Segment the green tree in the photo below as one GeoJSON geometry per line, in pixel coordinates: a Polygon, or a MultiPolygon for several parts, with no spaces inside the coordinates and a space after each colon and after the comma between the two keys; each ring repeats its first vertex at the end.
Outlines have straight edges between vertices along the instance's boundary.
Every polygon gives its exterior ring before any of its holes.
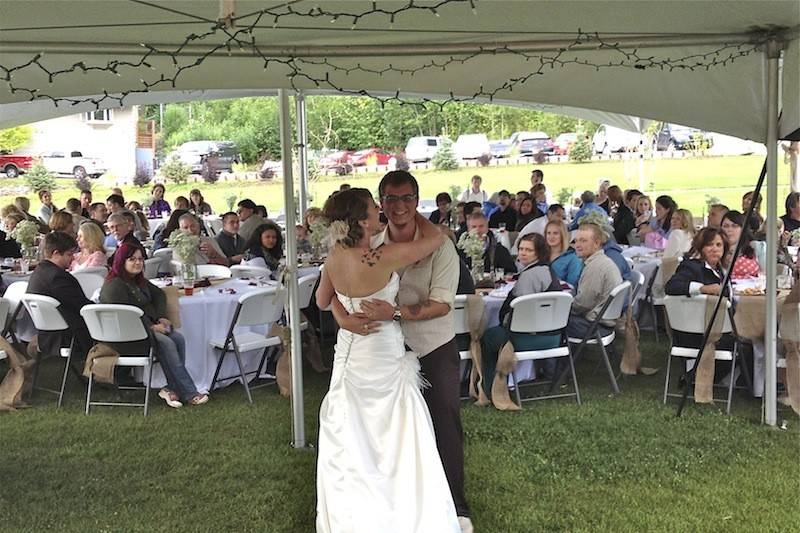
{"type": "Polygon", "coordinates": [[[458,168],[458,163],[453,148],[453,142],[449,139],[445,139],[439,149],[434,155],[432,162],[434,166],[437,170],[454,170],[458,168]]]}
{"type": "Polygon", "coordinates": [[[24,175],[26,183],[33,193],[37,193],[42,190],[54,190],[57,185],[54,175],[50,172],[41,164],[36,163],[24,175]]]}
{"type": "Polygon", "coordinates": [[[25,145],[30,142],[32,135],[32,129],[30,126],[25,125],[16,127],[0,130],[0,150],[5,150],[12,152],[25,145]]]}
{"type": "Polygon", "coordinates": [[[191,167],[183,163],[179,157],[175,156],[168,159],[168,160],[161,168],[162,174],[171,182],[178,184],[182,184],[186,182],[191,172],[191,167]]]}

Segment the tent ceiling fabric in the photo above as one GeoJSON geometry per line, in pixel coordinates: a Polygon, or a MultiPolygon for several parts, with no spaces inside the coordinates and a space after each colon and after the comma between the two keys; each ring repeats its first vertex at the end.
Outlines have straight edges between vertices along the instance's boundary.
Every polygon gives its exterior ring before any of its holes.
{"type": "MultiPolygon", "coordinates": [[[[327,57],[322,49],[317,56],[287,63],[271,63],[265,71],[263,59],[235,49],[230,57],[224,49],[179,76],[175,87],[165,82],[151,89],[152,94],[131,94],[125,103],[169,101],[186,91],[233,95],[279,88],[298,88],[315,92],[373,93],[387,95],[434,95],[471,98],[478,92],[499,102],[533,103],[558,109],[597,110],[610,115],[630,115],[679,123],[763,142],[766,138],[766,60],[758,50],[724,65],[686,69],[594,67],[623,59],[615,49],[538,53],[567,62],[553,67],[515,53],[481,54],[443,68],[427,68],[412,75],[398,73],[397,68],[417,69],[431,61],[444,62],[468,56],[454,54],[402,57],[409,47],[422,44],[467,43],[573,39],[581,32],[605,35],[742,34],[755,28],[794,27],[784,60],[782,135],[800,128],[800,53],[796,30],[800,25],[800,4],[796,1],[631,1],[556,2],[476,1],[474,14],[468,2],[442,4],[435,16],[429,8],[399,12],[389,30],[389,15],[375,13],[361,18],[354,28],[346,15],[331,23],[331,17],[284,16],[273,29],[274,16],[264,16],[252,35],[259,47],[316,47],[349,46],[392,47],[394,56],[379,57],[327,57]],[[393,69],[379,76],[363,69],[383,70],[391,63],[393,69]]],[[[65,69],[82,60],[88,67],[116,60],[137,61],[137,55],[121,55],[120,48],[134,49],[140,59],[146,50],[139,43],[178,46],[189,34],[209,32],[220,13],[219,1],[110,2],[102,9],[96,1],[4,0],[0,8],[0,65],[9,68],[29,62],[41,48],[46,51],[40,62],[49,70],[65,69]],[[110,43],[117,45],[114,53],[108,53],[110,43]]],[[[74,72],[56,76],[50,85],[47,74],[35,65],[15,71],[11,83],[15,87],[39,89],[36,94],[83,99],[90,95],[142,89],[141,78],[151,82],[163,75],[171,78],[176,69],[170,56],[147,59],[154,69],[121,67],[118,76],[109,72],[74,72]]],[[[0,84],[0,126],[27,122],[66,113],[45,99],[23,106],[32,97],[24,91],[11,92],[8,82],[0,84]]],[[[335,12],[361,13],[372,9],[372,2],[308,1],[277,3],[237,0],[233,3],[238,22],[231,32],[253,23],[256,17],[242,16],[269,7],[307,12],[316,6],[335,12]]],[[[719,44],[689,44],[636,50],[639,57],[673,60],[698,54],[697,62],[709,62],[701,56],[719,49],[719,44]]],[[[208,49],[226,40],[223,30],[193,44],[208,49]]],[[[383,10],[399,9],[409,2],[378,2],[383,10]]],[[[413,5],[427,8],[441,3],[417,0],[413,5]]],[[[195,56],[178,58],[180,66],[197,60],[195,56]]]]}

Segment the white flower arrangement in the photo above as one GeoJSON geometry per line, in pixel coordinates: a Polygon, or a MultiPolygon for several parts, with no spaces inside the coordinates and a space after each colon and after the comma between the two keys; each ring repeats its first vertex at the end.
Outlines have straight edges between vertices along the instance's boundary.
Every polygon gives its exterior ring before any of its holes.
{"type": "Polygon", "coordinates": [[[34,245],[36,237],[38,234],[38,227],[35,222],[28,220],[23,220],[17,224],[10,234],[10,237],[17,241],[22,248],[32,248],[34,245]]]}
{"type": "Polygon", "coordinates": [[[800,242],[800,229],[794,229],[790,234],[791,241],[795,243],[800,242]]]}
{"type": "Polygon", "coordinates": [[[325,224],[325,220],[321,217],[317,217],[310,226],[309,243],[315,248],[321,247],[327,234],[327,228],[325,224]]]}
{"type": "Polygon", "coordinates": [[[469,231],[462,234],[456,246],[463,251],[465,255],[471,259],[473,265],[480,263],[483,257],[485,240],[475,232],[469,231]]]}
{"type": "Polygon", "coordinates": [[[188,233],[179,230],[175,230],[169,237],[168,241],[169,245],[173,250],[174,255],[176,255],[182,263],[189,264],[194,264],[200,241],[199,236],[188,233]]]}

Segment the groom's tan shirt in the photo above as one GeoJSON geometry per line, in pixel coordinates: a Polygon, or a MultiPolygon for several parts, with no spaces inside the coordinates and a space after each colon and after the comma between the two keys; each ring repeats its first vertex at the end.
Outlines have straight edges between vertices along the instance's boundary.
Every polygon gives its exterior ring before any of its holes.
{"type": "MultiPolygon", "coordinates": [[[[401,325],[406,345],[421,357],[426,355],[455,337],[452,309],[458,285],[459,269],[457,252],[450,239],[446,239],[441,247],[429,256],[412,265],[398,271],[400,278],[400,285],[397,299],[400,306],[419,304],[429,300],[447,304],[451,308],[447,315],[427,320],[401,320],[401,325]]],[[[388,228],[371,239],[371,244],[373,248],[389,242],[388,228]]],[[[417,240],[421,237],[418,228],[413,239],[417,240]]]]}

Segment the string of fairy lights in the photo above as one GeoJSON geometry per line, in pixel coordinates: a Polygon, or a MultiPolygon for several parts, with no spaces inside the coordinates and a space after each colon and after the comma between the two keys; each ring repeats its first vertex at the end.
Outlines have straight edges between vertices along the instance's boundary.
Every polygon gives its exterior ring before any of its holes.
{"type": "MultiPolygon", "coordinates": [[[[363,63],[311,56],[307,52],[274,56],[263,51],[256,35],[281,26],[284,21],[328,21],[332,24],[349,24],[354,31],[366,20],[392,28],[396,20],[411,12],[425,12],[434,17],[450,16],[456,10],[465,8],[476,14],[476,0],[443,0],[425,3],[412,0],[391,10],[375,1],[364,11],[335,11],[318,6],[304,7],[305,2],[296,0],[236,17],[232,14],[216,21],[172,9],[167,10],[209,25],[206,31],[188,33],[179,44],[168,47],[145,42],[139,43],[143,51],[129,59],[116,59],[95,63],[85,60],[61,67],[55,67],[44,52],[34,54],[28,61],[15,65],[0,64],[0,81],[6,83],[11,94],[20,93],[32,101],[48,100],[57,106],[91,103],[97,108],[123,106],[128,95],[178,88],[187,71],[199,68],[211,58],[228,55],[251,58],[265,70],[281,69],[293,89],[306,89],[310,87],[332,93],[370,97],[384,105],[391,102],[403,105],[443,106],[450,102],[493,101],[553,69],[577,66],[596,69],[689,70],[720,68],[760,50],[768,35],[745,42],[709,45],[708,52],[677,57],[663,57],[625,45],[596,33],[577,31],[570,43],[555,51],[539,53],[521,51],[504,43],[485,42],[475,51],[459,54],[420,56],[416,66],[398,50],[397,57],[402,59],[400,66],[388,59],[378,67],[374,57],[365,56],[363,63]],[[500,54],[513,56],[521,60],[515,76],[497,80],[491,86],[482,84],[471,94],[455,94],[449,90],[440,91],[444,96],[438,98],[404,97],[400,90],[388,96],[363,89],[351,89],[337,79],[353,75],[413,77],[431,71],[447,71],[450,67],[467,65],[487,56],[500,54]],[[122,92],[99,89],[96,96],[68,97],[52,95],[45,86],[28,87],[14,80],[32,71],[39,71],[51,86],[59,78],[77,73],[102,73],[119,77],[133,73],[138,77],[138,85],[122,92]],[[588,49],[610,52],[612,59],[597,63],[581,52],[588,49]]],[[[147,7],[168,9],[142,0],[129,0],[147,7]]]]}

